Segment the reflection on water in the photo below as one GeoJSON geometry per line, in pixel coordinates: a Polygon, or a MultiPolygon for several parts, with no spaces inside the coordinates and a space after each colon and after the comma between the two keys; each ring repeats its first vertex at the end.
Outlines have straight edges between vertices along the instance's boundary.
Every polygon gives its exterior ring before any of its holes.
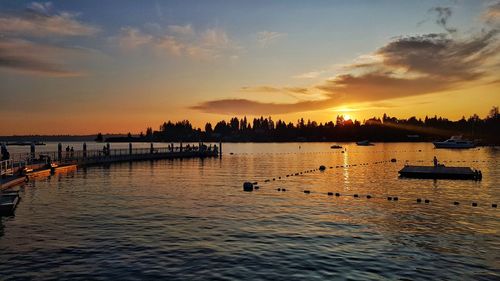
{"type": "Polygon", "coordinates": [[[227,279],[281,279],[292,280],[341,278],[360,279],[463,279],[500,279],[500,214],[490,203],[500,203],[498,152],[488,149],[460,151],[434,150],[430,144],[378,144],[372,147],[359,147],[347,143],[347,153],[329,149],[329,144],[298,144],[225,144],[223,159],[166,160],[116,164],[105,167],[90,167],[65,175],[58,175],[28,183],[21,192],[23,197],[14,217],[0,220],[0,270],[3,279],[34,278],[87,279],[104,278],[135,279],[162,278],[186,280],[227,279]],[[483,182],[467,181],[397,179],[397,172],[405,162],[430,165],[434,154],[447,165],[472,166],[483,171],[483,182]],[[249,193],[242,191],[242,183],[248,180],[259,182],[260,190],[249,193]],[[284,176],[318,168],[319,164],[335,168],[289,177],[284,176]],[[398,163],[373,163],[397,157],[398,163]],[[431,199],[430,204],[416,203],[415,198],[431,199]],[[387,195],[398,196],[399,201],[387,201],[387,195]],[[364,197],[354,198],[353,194],[372,195],[371,200],[364,197]],[[326,192],[340,192],[343,196],[327,196],[326,192]],[[287,192],[276,192],[277,187],[285,187],[287,192]],[[470,202],[478,202],[479,207],[472,207],[470,202]],[[311,194],[303,194],[304,189],[311,190],[311,194]],[[281,176],[283,180],[271,181],[281,176]]]}

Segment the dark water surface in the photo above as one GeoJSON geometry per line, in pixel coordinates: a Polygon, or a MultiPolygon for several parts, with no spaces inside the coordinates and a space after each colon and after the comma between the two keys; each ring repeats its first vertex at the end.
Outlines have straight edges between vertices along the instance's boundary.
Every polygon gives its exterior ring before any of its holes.
{"type": "Polygon", "coordinates": [[[499,151],[487,148],[461,151],[435,150],[431,144],[420,143],[402,144],[378,144],[372,147],[359,147],[346,143],[347,153],[329,149],[330,144],[312,143],[308,144],[225,144],[223,159],[166,160],[116,164],[106,167],[93,167],[30,182],[21,188],[22,199],[14,217],[2,218],[0,222],[0,280],[22,279],[125,280],[161,279],[170,280],[222,280],[261,279],[272,280],[379,279],[500,280],[500,209],[491,207],[492,203],[500,203],[500,182],[499,151]],[[483,181],[418,180],[398,179],[397,172],[407,159],[412,164],[431,164],[434,154],[448,166],[472,166],[483,171],[483,181]],[[261,189],[250,193],[242,191],[242,183],[247,180],[258,181],[261,189]],[[285,176],[316,168],[320,165],[334,168],[290,177],[285,176]],[[326,196],[327,192],[340,192],[342,197],[326,196]],[[429,204],[415,202],[417,198],[430,199],[429,204]],[[397,196],[399,201],[387,201],[386,196],[397,196]],[[286,188],[286,192],[276,192],[277,187],[286,188]],[[392,158],[398,158],[398,163],[387,162],[392,158]],[[374,197],[367,200],[366,193],[374,197]]]}

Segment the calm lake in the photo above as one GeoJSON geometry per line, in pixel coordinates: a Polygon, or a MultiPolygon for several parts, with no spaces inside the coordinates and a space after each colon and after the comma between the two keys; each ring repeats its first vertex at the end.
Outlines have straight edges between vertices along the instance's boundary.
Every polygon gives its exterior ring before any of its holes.
{"type": "MultiPolygon", "coordinates": [[[[0,223],[0,279],[142,280],[147,279],[180,280],[257,280],[396,279],[419,280],[500,280],[500,211],[491,205],[500,203],[500,151],[489,148],[465,150],[436,150],[430,143],[378,143],[374,146],[361,147],[351,143],[341,143],[347,151],[329,149],[332,143],[313,143],[261,144],[223,144],[223,157],[210,159],[164,160],[116,164],[92,167],[29,182],[20,188],[22,199],[13,217],[2,217],[0,223]],[[397,172],[406,163],[431,165],[434,155],[447,166],[469,166],[482,170],[483,181],[422,180],[400,179],[397,172]],[[260,190],[243,193],[242,186],[244,181],[259,181],[260,190]],[[304,172],[326,165],[326,171],[304,172]],[[398,196],[398,201],[387,201],[387,196],[398,196]],[[339,197],[327,196],[327,192],[340,193],[339,197]]],[[[57,150],[56,142],[36,149],[57,150]]],[[[63,149],[67,144],[80,151],[82,143],[63,143],[63,149]]],[[[101,148],[103,144],[89,144],[89,149],[101,148]]],[[[112,148],[127,147],[128,144],[111,144],[112,148]]],[[[10,152],[28,151],[30,147],[23,147],[10,152]]]]}

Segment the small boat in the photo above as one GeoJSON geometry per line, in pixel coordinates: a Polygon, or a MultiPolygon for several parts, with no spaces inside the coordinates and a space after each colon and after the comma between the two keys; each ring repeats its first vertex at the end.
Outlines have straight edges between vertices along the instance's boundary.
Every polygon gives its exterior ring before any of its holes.
{"type": "Polygon", "coordinates": [[[329,148],[334,149],[340,149],[343,147],[339,145],[333,145],[329,148]]]}
{"type": "Polygon", "coordinates": [[[369,142],[371,141],[367,140],[362,140],[364,141],[359,141],[355,143],[359,146],[370,146],[375,145],[369,142]]]}
{"type": "Polygon", "coordinates": [[[8,215],[6,216],[12,215],[18,203],[19,203],[20,197],[17,191],[12,191],[14,192],[6,192],[0,193],[0,215],[8,215]]]}
{"type": "Polygon", "coordinates": [[[445,141],[441,142],[432,142],[435,146],[435,148],[450,148],[461,149],[474,148],[475,146],[474,142],[468,140],[464,140],[461,136],[452,136],[451,138],[445,141]]]}

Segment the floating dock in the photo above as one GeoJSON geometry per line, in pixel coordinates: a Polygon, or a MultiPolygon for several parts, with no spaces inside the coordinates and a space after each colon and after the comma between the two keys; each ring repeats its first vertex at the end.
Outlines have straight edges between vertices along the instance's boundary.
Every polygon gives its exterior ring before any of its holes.
{"type": "Polygon", "coordinates": [[[475,180],[481,180],[482,176],[481,171],[476,170],[469,167],[457,167],[435,166],[406,166],[399,171],[400,177],[411,178],[436,179],[452,179],[475,180]]]}

